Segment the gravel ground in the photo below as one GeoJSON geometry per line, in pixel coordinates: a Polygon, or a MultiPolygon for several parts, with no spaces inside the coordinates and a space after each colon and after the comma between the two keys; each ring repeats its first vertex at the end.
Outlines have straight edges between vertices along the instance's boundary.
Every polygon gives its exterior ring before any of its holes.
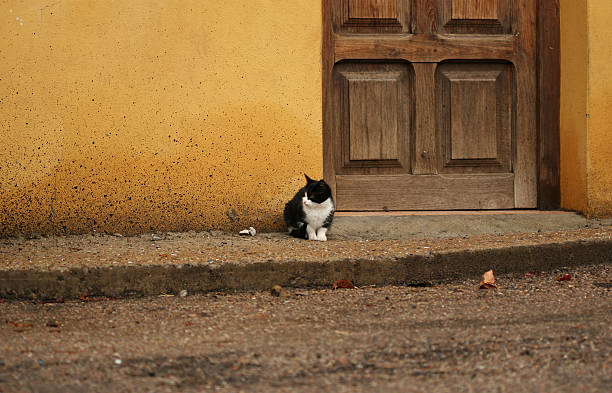
{"type": "MultiPolygon", "coordinates": [[[[612,281],[611,265],[593,265],[561,271],[498,276],[498,289],[478,290],[479,277],[451,284],[419,287],[374,287],[338,290],[290,290],[285,297],[274,297],[268,292],[228,293],[124,299],[88,299],[63,303],[40,303],[9,301],[0,302],[0,392],[193,392],[197,391],[246,392],[551,392],[608,392],[612,390],[612,307],[610,300],[612,281]],[[556,281],[558,275],[570,274],[570,281],[556,281]]],[[[168,244],[161,241],[147,247],[164,249],[168,244]]],[[[287,241],[272,237],[258,241],[270,243],[287,241]]],[[[326,244],[302,243],[320,251],[326,244]]],[[[248,240],[233,239],[233,248],[248,240]]],[[[186,240],[184,250],[192,243],[186,240]]]]}
{"type": "Polygon", "coordinates": [[[330,261],[352,259],[398,258],[410,255],[467,250],[493,249],[513,246],[546,244],[580,240],[612,239],[612,227],[608,225],[602,227],[552,232],[515,233],[499,235],[482,235],[433,239],[379,240],[341,238],[330,233],[329,242],[317,242],[294,239],[279,233],[268,233],[258,234],[254,237],[246,237],[220,232],[196,232],[149,234],[132,237],[125,237],[97,234],[73,236],[40,237],[35,239],[12,238],[0,240],[0,270],[36,269],[41,271],[60,270],[76,267],[132,266],[216,263],[244,263],[274,261],[330,261]]]}

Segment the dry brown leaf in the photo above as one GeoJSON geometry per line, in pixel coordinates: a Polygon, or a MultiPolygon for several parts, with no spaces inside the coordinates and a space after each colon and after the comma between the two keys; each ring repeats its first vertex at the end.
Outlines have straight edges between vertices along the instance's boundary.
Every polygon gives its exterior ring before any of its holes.
{"type": "Polygon", "coordinates": [[[482,289],[486,289],[497,288],[496,284],[496,280],[492,270],[489,270],[483,274],[483,279],[480,284],[479,288],[482,289]]]}
{"type": "Polygon", "coordinates": [[[272,296],[279,297],[288,297],[289,295],[289,293],[283,288],[279,285],[276,285],[272,287],[270,292],[272,296]]]}
{"type": "Polygon", "coordinates": [[[341,280],[336,281],[333,286],[333,290],[335,290],[341,288],[349,289],[353,289],[355,288],[353,284],[349,281],[345,279],[341,279],[341,280]]]}

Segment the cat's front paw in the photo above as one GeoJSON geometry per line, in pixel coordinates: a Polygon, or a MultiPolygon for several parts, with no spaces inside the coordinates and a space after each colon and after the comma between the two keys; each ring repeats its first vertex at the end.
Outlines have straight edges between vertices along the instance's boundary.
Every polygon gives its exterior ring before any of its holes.
{"type": "Polygon", "coordinates": [[[319,241],[327,241],[326,235],[327,229],[328,228],[321,227],[323,228],[319,228],[316,233],[316,239],[319,241]]]}
{"type": "Polygon", "coordinates": [[[315,234],[311,236],[309,235],[308,234],[307,240],[320,241],[327,241],[326,235],[324,234],[315,234]]]}

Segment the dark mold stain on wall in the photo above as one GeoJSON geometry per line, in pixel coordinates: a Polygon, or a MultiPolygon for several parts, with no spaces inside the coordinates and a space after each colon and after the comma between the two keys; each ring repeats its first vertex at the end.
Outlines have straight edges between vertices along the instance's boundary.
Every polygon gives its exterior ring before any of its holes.
{"type": "Polygon", "coordinates": [[[168,119],[181,125],[177,131],[164,137],[144,135],[139,142],[123,137],[121,128],[94,133],[96,137],[85,141],[77,130],[63,137],[63,146],[48,154],[57,158],[54,166],[46,167],[36,146],[27,155],[40,169],[26,184],[14,179],[12,188],[5,179],[2,186],[0,217],[0,236],[43,234],[73,234],[97,231],[127,235],[155,231],[175,231],[216,229],[234,231],[253,225],[259,231],[274,231],[283,229],[281,214],[284,204],[301,184],[304,170],[313,173],[320,172],[320,157],[316,147],[309,152],[303,148],[309,144],[307,126],[282,108],[255,107],[226,108],[220,113],[202,116],[195,119],[168,119]]]}

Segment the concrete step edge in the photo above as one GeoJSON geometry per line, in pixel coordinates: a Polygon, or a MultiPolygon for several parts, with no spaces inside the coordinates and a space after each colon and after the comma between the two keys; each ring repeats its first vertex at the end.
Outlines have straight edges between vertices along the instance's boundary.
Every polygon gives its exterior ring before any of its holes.
{"type": "Polygon", "coordinates": [[[471,277],[478,280],[484,271],[494,269],[495,275],[535,271],[545,271],[588,264],[612,263],[612,240],[586,240],[540,245],[520,246],[481,250],[467,250],[426,255],[411,255],[400,258],[352,259],[327,262],[306,262],[297,260],[286,262],[264,262],[244,264],[227,263],[214,267],[203,265],[178,266],[174,265],[129,266],[94,268],[77,268],[65,271],[16,270],[0,271],[0,298],[37,300],[78,298],[82,295],[108,297],[152,296],[166,294],[178,294],[182,289],[192,293],[216,291],[268,290],[275,285],[297,288],[331,287],[336,280],[347,279],[358,286],[373,285],[393,285],[444,282],[471,277]]]}

